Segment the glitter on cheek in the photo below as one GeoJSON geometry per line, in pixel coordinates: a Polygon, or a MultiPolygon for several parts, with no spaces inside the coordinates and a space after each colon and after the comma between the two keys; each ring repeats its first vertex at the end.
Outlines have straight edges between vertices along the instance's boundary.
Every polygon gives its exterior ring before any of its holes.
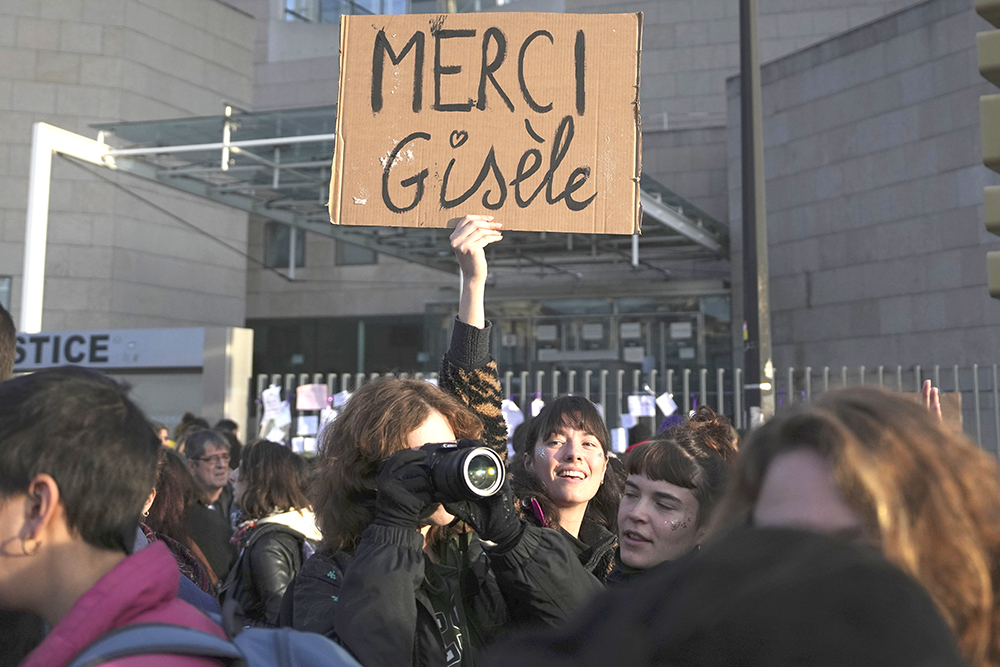
{"type": "Polygon", "coordinates": [[[540,445],[536,447],[536,456],[539,458],[543,459],[543,460],[547,458],[547,454],[544,448],[540,445]]]}

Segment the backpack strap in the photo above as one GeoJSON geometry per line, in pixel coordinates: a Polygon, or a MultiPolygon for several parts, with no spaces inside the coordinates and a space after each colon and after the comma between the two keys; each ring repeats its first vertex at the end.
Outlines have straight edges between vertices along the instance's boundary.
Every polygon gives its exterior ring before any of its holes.
{"type": "Polygon", "coordinates": [[[150,623],[140,623],[122,627],[100,637],[79,653],[66,667],[94,667],[117,659],[141,655],[161,654],[224,659],[231,665],[243,665],[243,656],[232,643],[208,633],[192,628],[168,624],[150,623]]]}

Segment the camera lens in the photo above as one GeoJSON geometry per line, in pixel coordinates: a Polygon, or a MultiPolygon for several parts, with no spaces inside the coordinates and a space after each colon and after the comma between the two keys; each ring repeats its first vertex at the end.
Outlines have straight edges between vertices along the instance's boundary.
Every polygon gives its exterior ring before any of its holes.
{"type": "Polygon", "coordinates": [[[498,487],[501,480],[500,469],[496,457],[482,453],[477,453],[468,458],[466,466],[466,478],[470,487],[480,492],[490,493],[491,488],[498,487]]]}
{"type": "Polygon", "coordinates": [[[493,450],[483,447],[479,447],[459,452],[463,457],[460,470],[465,489],[475,497],[484,497],[493,495],[500,489],[504,481],[505,473],[503,462],[493,450]]]}
{"type": "Polygon", "coordinates": [[[458,443],[429,443],[423,446],[432,454],[430,471],[437,498],[443,502],[459,500],[473,500],[494,495],[502,488],[506,473],[503,461],[498,454],[491,449],[484,446],[467,446],[459,447],[458,443]]]}

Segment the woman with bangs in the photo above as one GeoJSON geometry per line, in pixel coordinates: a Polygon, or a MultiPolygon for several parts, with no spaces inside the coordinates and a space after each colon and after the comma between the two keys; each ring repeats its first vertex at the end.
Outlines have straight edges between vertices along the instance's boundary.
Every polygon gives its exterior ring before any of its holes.
{"type": "Polygon", "coordinates": [[[602,417],[596,406],[585,397],[569,395],[559,397],[547,404],[527,426],[527,449],[512,467],[512,477],[522,514],[537,525],[558,530],[572,545],[581,563],[601,581],[606,581],[612,567],[616,542],[616,512],[621,493],[621,464],[610,452],[610,438],[602,417]]]}
{"type": "Polygon", "coordinates": [[[500,386],[496,365],[489,353],[490,328],[482,310],[487,266],[483,247],[500,238],[499,225],[487,216],[465,216],[452,235],[452,245],[462,269],[463,285],[458,318],[453,324],[452,345],[442,362],[439,388],[424,381],[380,378],[357,389],[335,421],[322,431],[311,494],[324,545],[306,564],[287,590],[282,603],[281,624],[324,634],[346,646],[365,667],[472,666],[483,648],[516,627],[557,625],[566,619],[601,587],[580,565],[565,540],[558,533],[526,524],[517,514],[509,481],[494,495],[468,502],[440,496],[430,479],[431,458],[424,445],[459,441],[460,448],[478,441],[500,452],[506,452],[506,430],[500,410],[500,386]]]}
{"type": "Polygon", "coordinates": [[[624,581],[666,561],[676,561],[697,550],[706,538],[708,522],[723,490],[736,454],[736,446],[728,420],[703,405],[688,422],[663,432],[656,439],[634,446],[626,456],[625,467],[628,474],[617,516],[619,542],[618,563],[609,580],[624,581]]]}

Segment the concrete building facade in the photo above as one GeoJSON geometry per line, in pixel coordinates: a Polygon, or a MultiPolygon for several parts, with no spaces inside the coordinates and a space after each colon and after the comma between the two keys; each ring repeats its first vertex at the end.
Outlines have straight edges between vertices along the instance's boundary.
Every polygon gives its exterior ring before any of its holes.
{"type": "MultiPolygon", "coordinates": [[[[802,367],[877,365],[962,365],[993,363],[1000,340],[1000,303],[988,296],[985,255],[1000,246],[983,225],[983,187],[1000,182],[997,175],[983,166],[980,139],[979,96],[996,92],[977,72],[976,32],[991,28],[964,0],[930,0],[768,63],[762,69],[762,80],[774,360],[779,367],[802,367]]],[[[734,294],[741,292],[738,80],[729,79],[729,172],[734,294]]]]}
{"type": "MultiPolygon", "coordinates": [[[[93,138],[95,123],[220,114],[223,100],[249,106],[253,93],[252,41],[257,25],[253,17],[232,6],[213,0],[146,2],[139,0],[60,0],[48,2],[5,2],[0,7],[0,130],[0,276],[11,277],[10,306],[16,319],[19,314],[32,124],[41,121],[93,138]]],[[[246,308],[246,256],[217,243],[205,243],[206,234],[243,250],[247,242],[247,214],[135,179],[57,158],[53,164],[43,325],[47,329],[220,325],[243,326],[246,308]],[[191,222],[198,229],[178,223],[162,210],[191,222]],[[151,202],[137,200],[129,190],[151,202]]]]}
{"type": "MultiPolygon", "coordinates": [[[[986,362],[993,348],[998,312],[985,287],[985,250],[994,244],[981,226],[982,185],[993,182],[978,153],[978,96],[989,89],[975,71],[974,33],[986,27],[966,0],[759,0],[759,32],[762,63],[775,355],[777,365],[959,363],[986,362]]],[[[271,221],[132,177],[56,159],[52,192],[44,325],[48,330],[95,327],[258,325],[257,350],[261,359],[283,358],[281,370],[339,371],[374,370],[364,357],[389,353],[388,368],[430,364],[458,295],[456,276],[384,255],[364,255],[319,234],[305,234],[304,260],[293,283],[262,265],[281,230],[271,221]],[[307,354],[308,347],[336,352],[307,354]]],[[[0,2],[0,290],[8,277],[11,310],[18,316],[31,124],[39,120],[92,137],[94,124],[221,115],[223,101],[252,112],[334,106],[337,99],[339,32],[336,23],[298,20],[281,0],[43,0],[34,3],[0,2]]],[[[740,366],[741,270],[739,223],[738,3],[732,0],[516,0],[495,8],[500,11],[644,12],[642,97],[644,172],[730,228],[731,256],[679,261],[654,271],[623,261],[577,279],[569,273],[546,279],[542,296],[536,274],[527,269],[490,289],[504,334],[517,335],[517,318],[588,316],[648,312],[708,314],[736,336],[724,354],[702,355],[705,363],[740,366]]]]}

